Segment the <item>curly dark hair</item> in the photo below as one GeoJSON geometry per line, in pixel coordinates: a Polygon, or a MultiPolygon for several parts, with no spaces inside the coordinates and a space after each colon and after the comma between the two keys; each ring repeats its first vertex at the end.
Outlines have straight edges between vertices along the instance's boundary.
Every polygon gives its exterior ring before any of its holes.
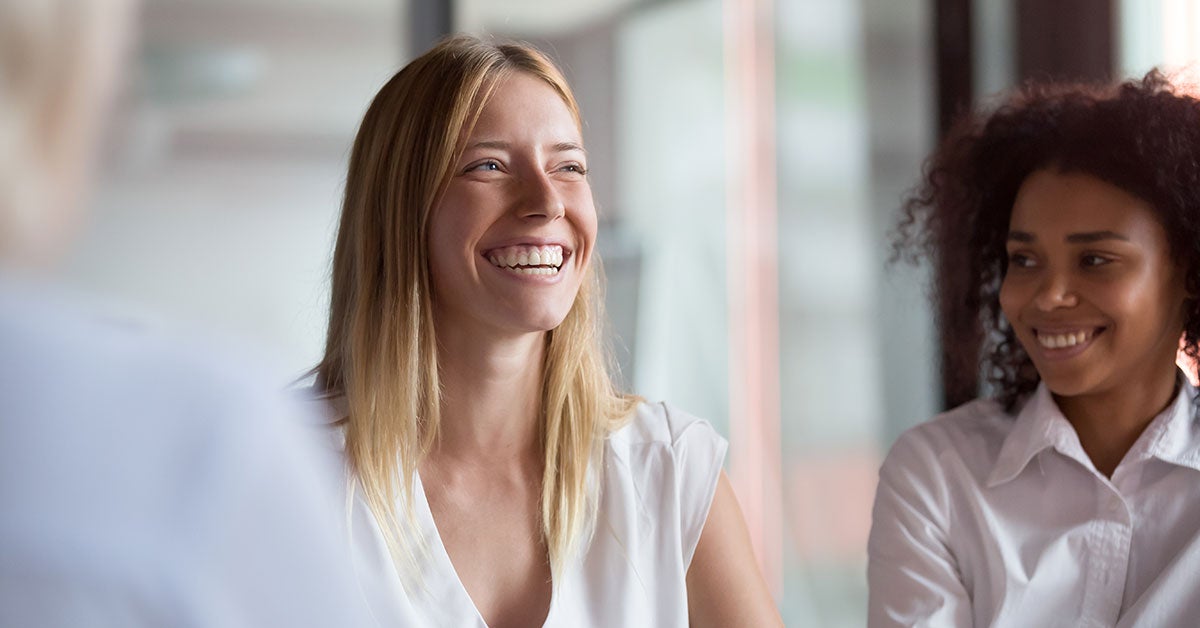
{"type": "MultiPolygon", "coordinates": [[[[959,119],[924,166],[922,181],[906,199],[893,245],[896,256],[913,262],[923,257],[932,261],[936,276],[933,293],[947,359],[944,367],[948,389],[975,395],[981,376],[992,385],[995,396],[1009,411],[1039,383],[1035,368],[1000,309],[999,288],[1007,269],[1006,241],[1013,204],[1021,184],[1036,170],[1051,168],[1064,173],[1084,173],[1106,181],[1151,204],[1165,230],[1173,258],[1184,269],[1187,294],[1200,295],[1200,103],[1154,69],[1142,79],[1111,85],[1029,83],[992,111],[973,112],[959,119]]],[[[1190,298],[1184,331],[1184,351],[1194,359],[1200,352],[1200,303],[1190,298]]]]}

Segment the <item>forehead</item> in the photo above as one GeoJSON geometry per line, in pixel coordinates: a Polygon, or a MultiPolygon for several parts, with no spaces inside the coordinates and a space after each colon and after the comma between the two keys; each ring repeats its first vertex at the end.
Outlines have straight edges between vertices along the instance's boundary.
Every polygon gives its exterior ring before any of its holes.
{"type": "Polygon", "coordinates": [[[1061,234],[1106,230],[1123,233],[1129,236],[1148,235],[1152,232],[1161,233],[1162,229],[1157,216],[1150,204],[1117,186],[1086,173],[1066,173],[1045,169],[1036,171],[1027,177],[1018,191],[1010,220],[1010,230],[1034,233],[1061,234]]]}
{"type": "Polygon", "coordinates": [[[522,71],[516,71],[498,81],[482,110],[471,135],[472,139],[488,139],[492,136],[507,137],[551,138],[555,141],[580,141],[580,132],[575,116],[562,97],[551,85],[541,78],[522,71]]]}

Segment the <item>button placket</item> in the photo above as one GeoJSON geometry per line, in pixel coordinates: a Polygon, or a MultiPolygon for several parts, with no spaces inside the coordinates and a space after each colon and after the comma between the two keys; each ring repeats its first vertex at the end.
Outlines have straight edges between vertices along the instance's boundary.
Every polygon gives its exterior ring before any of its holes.
{"type": "Polygon", "coordinates": [[[1132,531],[1128,509],[1119,493],[1107,481],[1103,481],[1097,496],[1097,514],[1095,520],[1090,523],[1087,538],[1090,565],[1084,597],[1083,620],[1087,626],[1114,626],[1119,618],[1123,602],[1125,585],[1129,564],[1132,531]]]}

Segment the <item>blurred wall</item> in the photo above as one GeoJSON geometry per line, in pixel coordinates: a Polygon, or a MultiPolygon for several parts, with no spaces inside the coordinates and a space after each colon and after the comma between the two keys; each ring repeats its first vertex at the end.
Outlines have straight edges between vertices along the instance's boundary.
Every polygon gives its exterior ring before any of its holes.
{"type": "Polygon", "coordinates": [[[328,259],[339,208],[346,158],[357,124],[372,95],[402,63],[403,4],[392,0],[149,0],[144,4],[141,43],[98,187],[91,228],[68,268],[69,279],[86,290],[108,296],[117,315],[143,321],[161,318],[213,329],[260,346],[274,358],[280,384],[313,365],[320,356],[326,318],[328,259]]]}

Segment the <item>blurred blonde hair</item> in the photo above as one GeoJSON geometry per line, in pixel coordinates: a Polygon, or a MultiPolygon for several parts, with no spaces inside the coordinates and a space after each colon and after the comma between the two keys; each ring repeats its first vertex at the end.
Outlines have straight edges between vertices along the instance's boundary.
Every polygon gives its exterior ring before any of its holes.
{"type": "Polygon", "coordinates": [[[71,221],[70,213],[84,180],[99,129],[98,121],[110,96],[116,65],[125,46],[132,5],[128,0],[0,0],[0,253],[17,257],[40,257],[71,221]]]}
{"type": "MultiPolygon", "coordinates": [[[[368,504],[378,520],[394,561],[411,576],[420,547],[412,516],[414,472],[437,438],[440,423],[438,353],[433,321],[427,237],[430,214],[447,185],[468,136],[495,86],[516,71],[538,77],[556,90],[580,124],[579,108],[562,74],[544,54],[524,44],[493,42],[462,35],[446,39],[402,69],[380,90],[367,111],[352,148],[333,262],[331,312],[324,358],[316,368],[318,387],[328,396],[344,395],[349,410],[345,428],[347,455],[368,504]]],[[[600,341],[600,283],[597,258],[592,260],[580,291],[562,325],[547,333],[540,421],[544,468],[541,504],[542,529],[555,573],[590,532],[597,494],[598,457],[608,433],[626,421],[638,399],[618,393],[610,379],[600,341]]]]}

